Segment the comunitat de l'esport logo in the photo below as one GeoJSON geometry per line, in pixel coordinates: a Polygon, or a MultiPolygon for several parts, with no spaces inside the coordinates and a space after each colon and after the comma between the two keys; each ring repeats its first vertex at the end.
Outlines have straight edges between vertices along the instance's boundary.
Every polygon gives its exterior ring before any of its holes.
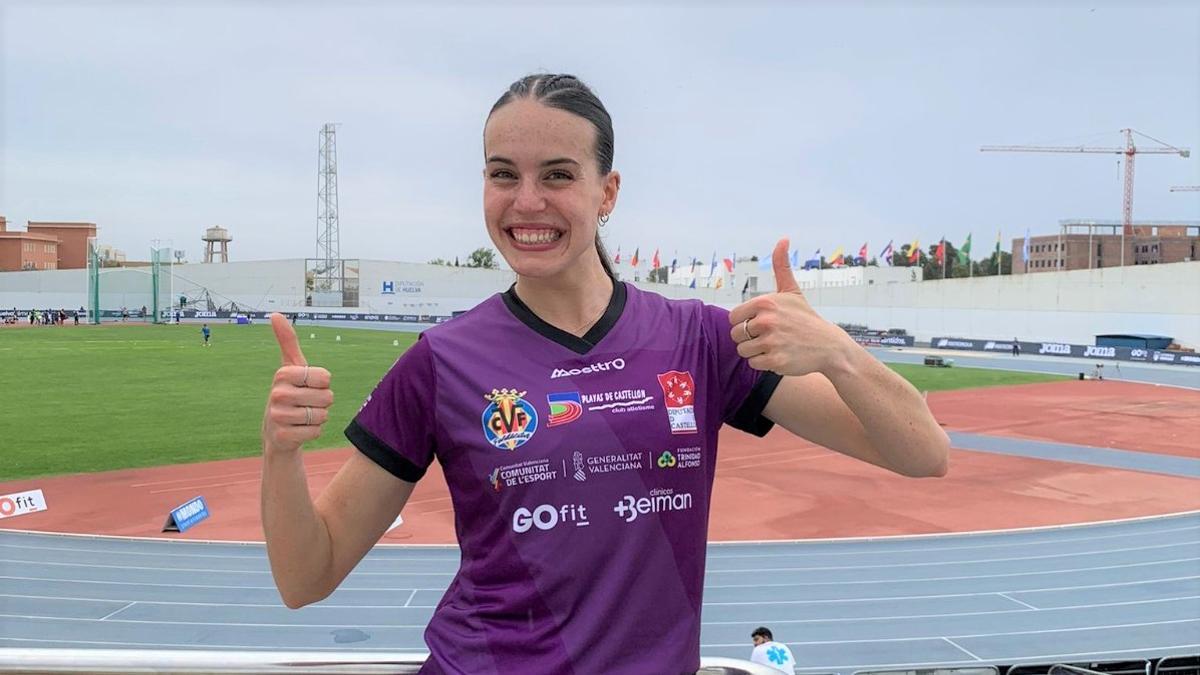
{"type": "Polygon", "coordinates": [[[649,497],[636,498],[631,495],[624,495],[612,510],[627,523],[631,523],[641,515],[656,514],[667,512],[690,510],[693,504],[691,493],[676,493],[670,488],[657,488],[650,491],[649,497]]]}
{"type": "Polygon", "coordinates": [[[513,389],[493,389],[491,393],[483,395],[490,403],[485,409],[482,415],[482,424],[484,435],[493,446],[502,450],[512,451],[527,442],[537,430],[538,418],[536,409],[523,398],[526,392],[513,389]]]}

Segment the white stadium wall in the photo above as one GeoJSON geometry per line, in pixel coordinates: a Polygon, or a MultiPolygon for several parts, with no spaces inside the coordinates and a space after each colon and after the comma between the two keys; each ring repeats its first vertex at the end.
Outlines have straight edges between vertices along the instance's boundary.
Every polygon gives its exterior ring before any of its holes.
{"type": "MultiPolygon", "coordinates": [[[[1097,333],[1147,333],[1171,336],[1184,345],[1200,348],[1200,262],[1009,276],[911,282],[911,268],[856,268],[796,274],[810,301],[826,319],[879,329],[903,328],[922,342],[939,335],[994,339],[1050,340],[1091,345],[1097,333]]],[[[513,283],[510,271],[364,260],[360,263],[360,307],[343,309],[352,312],[445,315],[464,310],[513,283]]],[[[304,260],[293,260],[177,265],[172,267],[172,294],[196,298],[205,290],[217,306],[233,303],[250,310],[304,311],[304,260]]],[[[85,269],[0,273],[0,311],[12,308],[75,308],[86,304],[87,278],[85,269]]],[[[723,289],[690,289],[683,285],[638,283],[640,287],[674,298],[696,298],[728,308],[738,305],[745,278],[755,276],[759,293],[773,288],[772,271],[738,265],[736,280],[723,289]]],[[[102,286],[105,308],[141,307],[149,296],[148,268],[103,271],[102,286]]]]}
{"type": "Polygon", "coordinates": [[[1185,346],[1200,348],[1200,262],[1180,263],[1019,275],[812,289],[805,294],[820,314],[831,321],[866,325],[876,329],[903,328],[923,342],[937,335],[992,339],[1050,340],[1078,344],[1094,344],[1095,335],[1110,333],[1143,333],[1170,336],[1185,346]]]}

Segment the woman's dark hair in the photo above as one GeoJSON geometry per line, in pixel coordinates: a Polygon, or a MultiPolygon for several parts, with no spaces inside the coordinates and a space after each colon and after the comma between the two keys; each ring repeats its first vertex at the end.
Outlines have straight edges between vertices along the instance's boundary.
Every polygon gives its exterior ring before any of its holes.
{"type": "MultiPolygon", "coordinates": [[[[612,169],[614,150],[614,135],[610,116],[603,104],[590,88],[572,74],[535,74],[525,76],[512,84],[493,106],[488,115],[489,119],[495,111],[517,99],[531,99],[548,107],[569,112],[590,122],[596,130],[594,150],[600,175],[605,177],[612,169]]],[[[602,264],[607,274],[616,278],[606,250],[597,232],[595,245],[602,264]]]]}

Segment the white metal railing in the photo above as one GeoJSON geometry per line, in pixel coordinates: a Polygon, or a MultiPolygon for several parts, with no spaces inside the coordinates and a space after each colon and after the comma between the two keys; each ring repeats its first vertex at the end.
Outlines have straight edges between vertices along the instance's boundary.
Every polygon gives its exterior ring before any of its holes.
{"type": "MultiPolygon", "coordinates": [[[[296,675],[320,675],[335,674],[358,675],[381,673],[402,674],[417,673],[428,654],[412,652],[400,652],[388,654],[364,654],[360,652],[167,650],[112,649],[0,648],[0,673],[21,673],[25,675],[43,675],[69,673],[80,675],[151,673],[162,675],[265,675],[281,673],[296,675]]],[[[698,675],[779,675],[779,671],[742,660],[717,657],[704,657],[698,675]]]]}

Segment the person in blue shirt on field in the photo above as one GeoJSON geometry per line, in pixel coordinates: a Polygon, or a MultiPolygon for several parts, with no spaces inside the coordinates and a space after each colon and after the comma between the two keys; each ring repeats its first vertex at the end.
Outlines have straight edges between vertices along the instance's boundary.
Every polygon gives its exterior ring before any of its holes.
{"type": "Polygon", "coordinates": [[[204,342],[204,346],[206,347],[210,346],[210,337],[211,331],[207,324],[208,323],[203,323],[201,332],[203,336],[204,342]]]}

